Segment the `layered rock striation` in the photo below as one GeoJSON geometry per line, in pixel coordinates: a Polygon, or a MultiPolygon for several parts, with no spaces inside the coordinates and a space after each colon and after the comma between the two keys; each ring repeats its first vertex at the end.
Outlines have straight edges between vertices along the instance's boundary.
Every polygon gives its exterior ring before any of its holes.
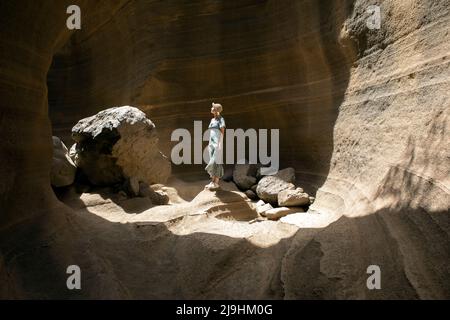
{"type": "Polygon", "coordinates": [[[180,4],[144,1],[43,1],[0,2],[0,47],[1,141],[0,148],[0,277],[2,298],[146,297],[153,285],[160,297],[325,298],[450,298],[449,179],[449,62],[450,42],[448,1],[384,1],[380,3],[381,29],[367,29],[367,7],[374,1],[360,0],[329,3],[317,1],[200,1],[180,4]],[[84,218],[57,201],[50,186],[52,131],[69,145],[70,129],[78,120],[96,113],[107,106],[137,105],[157,124],[164,153],[170,154],[170,133],[176,128],[193,128],[193,120],[209,121],[209,107],[212,100],[222,103],[228,128],[280,128],[281,167],[294,166],[297,179],[308,194],[316,193],[314,216],[284,217],[300,229],[264,250],[244,240],[216,234],[220,228],[204,228],[205,233],[170,235],[162,224],[156,232],[143,233],[99,218],[87,229],[84,218]],[[92,281],[83,293],[67,292],[65,269],[76,260],[92,281]],[[74,32],[66,28],[66,7],[78,3],[83,13],[82,29],[74,32]],[[383,275],[383,290],[366,290],[367,266],[379,265],[383,275]],[[160,262],[150,274],[144,266],[156,256],[160,262]],[[211,287],[196,286],[206,273],[211,287]],[[178,285],[186,280],[192,284],[186,292],[178,285]],[[114,262],[122,261],[120,272],[114,273],[114,262]],[[123,260],[136,262],[133,271],[123,260]],[[226,284],[243,283],[239,288],[226,284]],[[108,234],[121,235],[109,239],[108,234]],[[252,273],[258,265],[260,273],[252,273]]]}

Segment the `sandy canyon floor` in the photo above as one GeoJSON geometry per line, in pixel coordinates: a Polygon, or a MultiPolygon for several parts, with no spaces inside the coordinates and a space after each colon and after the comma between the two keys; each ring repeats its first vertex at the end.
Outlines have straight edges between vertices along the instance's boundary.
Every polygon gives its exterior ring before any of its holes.
{"type": "MultiPolygon", "coordinates": [[[[323,214],[313,211],[293,213],[276,221],[262,220],[255,210],[256,201],[251,201],[231,182],[221,182],[221,189],[214,191],[204,190],[208,180],[201,173],[172,177],[162,189],[170,196],[169,205],[154,206],[149,199],[144,197],[126,198],[106,188],[79,193],[73,187],[59,192],[58,198],[73,210],[76,221],[97,251],[109,261],[109,268],[116,270],[118,280],[122,269],[137,269],[136,277],[141,271],[148,274],[141,279],[125,280],[129,285],[134,283],[140,293],[149,298],[239,298],[260,297],[283,298],[285,294],[280,280],[283,261],[289,254],[290,245],[297,233],[302,230],[309,237],[336,220],[338,216],[323,214]],[[148,272],[155,274],[149,285],[148,272]],[[248,284],[237,291],[241,281],[248,284]],[[202,271],[197,274],[191,274],[194,270],[202,271]],[[198,268],[191,266],[199,263],[198,268]],[[235,295],[241,291],[241,297],[235,295]],[[254,288],[247,283],[254,283],[254,288]]],[[[128,277],[134,272],[124,272],[128,277]]]]}

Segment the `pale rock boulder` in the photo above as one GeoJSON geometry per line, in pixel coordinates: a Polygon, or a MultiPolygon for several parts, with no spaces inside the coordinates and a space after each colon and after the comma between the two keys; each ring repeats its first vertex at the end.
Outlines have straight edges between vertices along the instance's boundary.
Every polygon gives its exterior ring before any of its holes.
{"type": "Polygon", "coordinates": [[[62,187],[71,185],[74,182],[77,168],[68,153],[68,149],[59,137],[54,136],[52,137],[53,143],[53,153],[51,170],[50,174],[50,178],[51,184],[55,187],[62,187]]]}
{"type": "Polygon", "coordinates": [[[171,165],[168,159],[158,149],[158,139],[154,123],[146,117],[145,113],[134,107],[124,106],[104,110],[93,116],[81,120],[72,128],[72,138],[77,142],[71,153],[73,158],[92,184],[97,185],[109,185],[121,182],[131,177],[148,184],[165,183],[171,172],[171,165]]]}
{"type": "Polygon", "coordinates": [[[293,184],[295,181],[295,170],[292,168],[285,168],[287,169],[280,170],[277,174],[263,177],[258,183],[256,190],[258,197],[266,202],[276,205],[278,204],[278,193],[284,190],[291,190],[295,189],[295,185],[293,184]]]}
{"type": "Polygon", "coordinates": [[[304,192],[302,188],[298,188],[294,190],[292,190],[288,189],[280,191],[278,195],[278,205],[281,206],[286,206],[290,207],[295,206],[302,206],[310,204],[310,198],[308,194],[304,192]]]}

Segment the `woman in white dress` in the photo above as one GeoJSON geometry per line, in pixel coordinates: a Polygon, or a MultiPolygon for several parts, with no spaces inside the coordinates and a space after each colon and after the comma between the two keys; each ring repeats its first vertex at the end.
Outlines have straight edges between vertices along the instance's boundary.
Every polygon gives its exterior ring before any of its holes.
{"type": "Polygon", "coordinates": [[[221,114],[223,109],[221,104],[217,104],[213,102],[211,110],[213,117],[208,128],[210,129],[209,146],[208,144],[210,160],[208,164],[205,169],[211,177],[211,182],[204,188],[211,189],[219,189],[219,182],[220,178],[224,175],[224,170],[223,165],[221,159],[222,159],[221,155],[223,143],[223,139],[225,128],[225,121],[221,114]]]}

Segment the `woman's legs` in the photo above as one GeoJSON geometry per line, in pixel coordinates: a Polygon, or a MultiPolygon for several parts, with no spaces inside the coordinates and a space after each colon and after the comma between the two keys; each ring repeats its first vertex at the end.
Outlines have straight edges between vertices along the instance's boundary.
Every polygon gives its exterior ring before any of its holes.
{"type": "Polygon", "coordinates": [[[208,189],[214,188],[217,183],[215,182],[218,181],[218,178],[214,176],[211,176],[211,182],[206,186],[204,187],[208,189]]]}
{"type": "Polygon", "coordinates": [[[215,176],[213,176],[212,175],[210,184],[206,186],[207,189],[216,188],[220,187],[219,186],[219,182],[220,178],[215,176]]]}

